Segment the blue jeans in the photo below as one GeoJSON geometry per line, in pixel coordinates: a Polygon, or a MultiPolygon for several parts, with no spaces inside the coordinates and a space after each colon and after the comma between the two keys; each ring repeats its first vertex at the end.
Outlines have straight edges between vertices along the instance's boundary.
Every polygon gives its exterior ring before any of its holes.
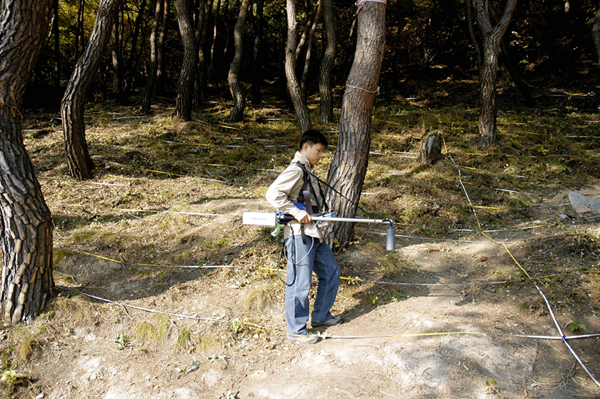
{"type": "Polygon", "coordinates": [[[285,311],[287,322],[287,331],[291,334],[307,334],[308,332],[306,324],[309,318],[309,293],[311,285],[312,274],[313,270],[318,277],[317,293],[312,314],[312,321],[318,323],[326,321],[332,317],[330,310],[336,298],[340,280],[340,269],[328,245],[316,238],[306,236],[306,244],[303,243],[301,236],[290,236],[286,241],[288,259],[286,280],[285,311]]]}

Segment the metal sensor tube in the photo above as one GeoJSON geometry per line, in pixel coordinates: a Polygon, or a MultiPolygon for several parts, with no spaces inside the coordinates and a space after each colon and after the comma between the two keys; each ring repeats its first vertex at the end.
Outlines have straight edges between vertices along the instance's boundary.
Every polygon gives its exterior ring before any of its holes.
{"type": "Polygon", "coordinates": [[[393,226],[393,224],[390,219],[389,229],[388,227],[387,231],[386,250],[390,251],[394,251],[395,249],[395,230],[393,226]]]}

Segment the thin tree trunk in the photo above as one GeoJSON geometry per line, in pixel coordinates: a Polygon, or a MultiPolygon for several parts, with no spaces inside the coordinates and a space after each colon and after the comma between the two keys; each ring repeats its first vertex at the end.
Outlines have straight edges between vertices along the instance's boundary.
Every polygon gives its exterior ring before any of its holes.
{"type": "Polygon", "coordinates": [[[166,41],[166,37],[168,25],[168,19],[170,14],[171,0],[164,0],[162,23],[159,36],[158,43],[158,49],[157,54],[158,66],[156,80],[156,93],[163,96],[166,90],[165,85],[166,78],[165,65],[165,60],[164,53],[166,41]]]}
{"type": "Polygon", "coordinates": [[[127,101],[124,95],[123,88],[123,67],[121,43],[121,37],[120,33],[121,29],[121,22],[119,17],[117,16],[114,20],[112,31],[112,45],[111,52],[113,72],[113,88],[115,92],[117,100],[120,105],[127,105],[127,101]]]}
{"type": "Polygon", "coordinates": [[[297,33],[296,8],[295,0],[286,0],[287,24],[288,22],[287,37],[287,43],[285,51],[285,71],[288,89],[296,114],[300,128],[302,132],[312,129],[312,125],[306,104],[303,100],[299,83],[296,74],[296,51],[298,46],[297,33]]]}
{"type": "Polygon", "coordinates": [[[191,120],[192,105],[194,84],[195,75],[197,70],[198,52],[198,47],[194,32],[192,13],[190,2],[189,0],[176,0],[179,27],[184,49],[184,56],[179,78],[176,105],[176,113],[179,118],[185,121],[191,120]]]}
{"type": "Polygon", "coordinates": [[[291,108],[293,107],[287,86],[286,70],[285,66],[286,56],[286,44],[283,40],[279,43],[278,56],[277,66],[278,86],[278,94],[280,99],[286,101],[286,108],[291,108]]]}
{"type": "Polygon", "coordinates": [[[307,85],[308,73],[310,68],[310,64],[315,33],[317,24],[320,17],[320,13],[322,2],[322,0],[317,0],[316,12],[314,18],[312,21],[308,37],[306,48],[306,53],[305,53],[303,70],[300,81],[300,89],[305,103],[308,97],[307,89],[307,85]]]}
{"type": "Polygon", "coordinates": [[[223,14],[223,22],[225,26],[225,33],[224,37],[225,39],[223,51],[223,58],[227,63],[227,59],[229,52],[230,38],[230,34],[231,28],[230,30],[229,10],[229,6],[230,0],[225,0],[223,14]]]}
{"type": "Polygon", "coordinates": [[[499,22],[495,27],[491,25],[490,17],[489,2],[486,0],[475,0],[475,8],[477,12],[477,17],[483,37],[483,62],[480,68],[480,100],[481,112],[479,120],[479,129],[480,139],[482,146],[491,146],[496,145],[497,135],[496,81],[497,83],[498,56],[501,39],[507,29],[516,6],[517,0],[507,0],[503,15],[499,22]]]}
{"type": "Polygon", "coordinates": [[[54,84],[56,89],[59,89],[61,84],[61,62],[60,41],[59,18],[59,12],[58,1],[56,0],[53,6],[53,15],[52,34],[54,37],[54,58],[55,56],[54,65],[55,80],[54,84]]]}
{"type": "Polygon", "coordinates": [[[330,123],[333,119],[333,100],[331,78],[331,73],[334,63],[336,52],[336,40],[335,27],[332,6],[332,0],[324,0],[323,6],[324,10],[323,16],[324,30],[327,42],[320,70],[319,79],[320,103],[320,120],[324,123],[330,123]]]}
{"type": "Polygon", "coordinates": [[[228,79],[231,94],[233,98],[233,106],[230,112],[230,120],[233,122],[238,122],[242,120],[245,107],[245,100],[239,80],[239,74],[243,51],[243,31],[250,2],[250,0],[243,0],[241,6],[238,18],[234,28],[234,36],[235,54],[229,70],[228,79]]]}
{"type": "Polygon", "coordinates": [[[161,25],[164,10],[165,0],[157,0],[155,4],[155,13],[153,25],[150,38],[150,57],[148,67],[148,76],[142,100],[142,112],[149,113],[151,108],[152,97],[157,76],[158,66],[158,47],[159,29],[161,25]]]}
{"type": "Polygon", "coordinates": [[[139,36],[139,32],[141,31],[142,22],[144,22],[144,12],[146,8],[147,0],[142,0],[140,7],[138,10],[138,14],[135,21],[135,25],[131,41],[131,50],[126,64],[124,80],[124,86],[125,92],[129,92],[134,83],[134,76],[136,76],[134,73],[137,69],[138,51],[137,44],[139,36]],[[134,64],[136,64],[136,68],[134,68],[134,64]]]}
{"type": "MultiPolygon", "coordinates": [[[[507,70],[513,82],[524,99],[526,106],[530,107],[534,107],[536,103],[535,99],[532,95],[526,84],[520,76],[509,52],[509,46],[507,43],[506,36],[503,35],[500,41],[500,50],[499,54],[501,62],[507,70]]],[[[490,8],[490,14],[495,24],[497,24],[498,20],[492,8],[490,8]]]]}
{"type": "MultiPolygon", "coordinates": [[[[354,61],[346,83],[346,88],[341,111],[340,128],[337,149],[328,174],[328,184],[338,192],[328,189],[326,195],[332,210],[342,217],[355,217],[367,168],[371,134],[371,120],[375,97],[378,90],[379,77],[385,49],[385,4],[377,2],[366,2],[358,14],[358,35],[354,61]]],[[[336,223],[333,227],[333,236],[329,238],[329,244],[343,246],[353,237],[354,227],[353,223],[336,223]]]]}
{"type": "Polygon", "coordinates": [[[213,27],[212,39],[210,53],[210,59],[208,71],[207,75],[207,79],[212,79],[213,74],[214,70],[215,54],[215,49],[217,37],[218,29],[218,23],[220,12],[221,0],[217,0],[217,3],[213,27]]]}
{"type": "Polygon", "coordinates": [[[0,294],[1,307],[0,316],[5,322],[13,324],[22,321],[31,321],[43,310],[47,301],[54,293],[52,254],[53,226],[50,212],[46,204],[32,164],[22,140],[21,123],[22,116],[19,110],[25,89],[47,33],[53,0],[13,0],[1,2],[0,17],[0,87],[0,144],[0,227],[3,258],[2,279],[0,294]]]}
{"type": "Polygon", "coordinates": [[[75,55],[74,53],[75,58],[79,57],[79,54],[84,51],[85,42],[84,21],[84,16],[85,0],[80,0],[78,12],[77,28],[75,36],[75,55]],[[81,46],[81,51],[80,49],[81,46]]]}
{"type": "Polygon", "coordinates": [[[478,42],[473,28],[474,22],[472,16],[472,10],[473,6],[472,1],[474,0],[467,0],[466,4],[467,10],[467,20],[469,36],[471,39],[476,56],[478,66],[481,66],[483,63],[480,47],[478,42]]]}
{"type": "Polygon", "coordinates": [[[194,87],[194,93],[192,97],[193,104],[193,108],[198,108],[202,103],[202,97],[200,79],[201,81],[201,57],[203,56],[203,52],[201,43],[201,39],[206,13],[205,0],[194,0],[194,4],[193,7],[196,11],[194,15],[195,29],[195,38],[198,45],[198,60],[197,73],[195,74],[194,87]]]}
{"type": "Polygon", "coordinates": [[[199,38],[198,55],[198,71],[197,84],[198,88],[197,93],[197,101],[199,105],[208,101],[207,84],[207,48],[208,28],[212,14],[213,0],[207,0],[206,2],[202,0],[200,7],[205,8],[207,10],[201,14],[201,33],[199,38]]]}
{"type": "Polygon", "coordinates": [[[600,2],[599,2],[595,15],[594,21],[592,29],[592,35],[597,56],[599,65],[600,65],[600,2]]]}
{"type": "Polygon", "coordinates": [[[260,105],[262,101],[261,89],[262,85],[262,61],[260,58],[260,49],[263,32],[263,20],[264,0],[257,0],[256,5],[255,37],[254,40],[252,69],[253,69],[251,90],[252,96],[252,104],[256,105],[260,105]]]}
{"type": "Polygon", "coordinates": [[[88,46],[76,65],[62,100],[61,107],[61,112],[67,161],[70,176],[79,180],[88,179],[92,177],[93,162],[89,154],[85,137],[84,106],[86,96],[97,70],[110,38],[111,29],[121,0],[101,0],[94,27],[88,46]]]}
{"type": "MultiPolygon", "coordinates": [[[[320,13],[322,2],[318,0],[317,1],[310,14],[307,18],[304,28],[297,45],[296,52],[296,63],[300,57],[300,55],[304,48],[307,44],[309,40],[311,31],[316,20],[317,20],[320,13]]],[[[308,11],[308,4],[306,4],[307,9],[308,11]]]]}

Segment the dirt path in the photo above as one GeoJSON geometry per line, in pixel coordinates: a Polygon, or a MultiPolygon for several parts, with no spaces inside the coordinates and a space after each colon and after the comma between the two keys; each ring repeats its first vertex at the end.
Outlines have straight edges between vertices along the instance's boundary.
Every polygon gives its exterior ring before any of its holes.
{"type": "MultiPolygon", "coordinates": [[[[580,367],[573,368],[574,359],[560,341],[511,338],[510,334],[558,336],[550,316],[543,317],[524,315],[519,307],[522,296],[532,294],[530,287],[514,285],[510,289],[503,285],[485,285],[481,288],[454,286],[410,287],[405,292],[410,296],[405,300],[367,308],[358,307],[346,313],[347,323],[328,330],[335,338],[325,340],[313,347],[299,349],[293,357],[273,370],[243,384],[240,389],[240,397],[286,398],[302,392],[301,397],[324,398],[346,398],[393,397],[397,398],[486,397],[520,398],[527,397],[561,398],[574,397],[578,394],[598,394],[598,389],[580,367]],[[359,336],[364,338],[344,339],[349,336],[359,336]]],[[[489,258],[502,258],[504,249],[486,240],[471,243],[408,245],[399,250],[405,257],[415,275],[408,278],[434,284],[454,284],[469,281],[464,276],[482,273],[475,268],[491,269],[489,258]],[[487,261],[481,262],[484,253],[487,261]]],[[[592,345],[585,345],[592,353],[579,352],[592,367],[596,364],[598,352],[592,345]]],[[[564,326],[571,315],[558,315],[564,326]]],[[[524,241],[515,241],[507,246],[520,246],[524,241]]],[[[597,331],[598,321],[594,320],[591,330],[597,331]]]]}
{"type": "MultiPolygon", "coordinates": [[[[287,342],[282,334],[271,332],[265,339],[258,330],[239,341],[231,341],[223,347],[186,352],[156,344],[143,344],[134,340],[124,351],[115,350],[114,336],[119,331],[131,331],[146,314],[130,309],[131,319],[116,305],[102,306],[98,324],[71,332],[50,345],[30,371],[39,377],[35,387],[48,398],[83,397],[120,398],[324,398],[525,398],[564,398],[599,395],[600,391],[579,366],[561,341],[509,337],[513,334],[559,336],[551,318],[543,309],[523,309],[523,303],[538,303],[535,290],[529,282],[514,278],[518,270],[503,247],[486,239],[478,239],[473,242],[400,243],[397,253],[402,265],[390,274],[373,268],[370,283],[342,287],[337,311],[343,313],[347,323],[321,331],[331,337],[311,346],[301,346],[287,342]],[[387,284],[382,282],[432,284],[411,286],[387,284]],[[500,284],[478,284],[482,281],[495,282],[512,281],[500,284]],[[197,361],[197,369],[185,373],[197,361]]],[[[239,317],[239,307],[247,290],[242,287],[219,287],[204,278],[179,284],[163,295],[125,302],[156,309],[188,314],[219,312],[215,320],[239,317]]],[[[358,269],[365,270],[374,265],[378,248],[374,250],[348,252],[339,257],[346,274],[358,269]]],[[[600,358],[595,339],[571,341],[576,351],[592,371],[597,371],[600,358]]],[[[284,319],[277,303],[263,310],[261,324],[284,331],[284,319]]],[[[193,332],[206,331],[206,322],[193,322],[172,318],[172,323],[179,328],[186,326],[193,332]]],[[[507,247],[516,253],[537,233],[524,233],[529,236],[507,242],[507,247]]],[[[563,327],[575,317],[573,312],[558,309],[556,316],[563,327]]],[[[597,316],[581,318],[590,333],[600,328],[597,316]]]]}

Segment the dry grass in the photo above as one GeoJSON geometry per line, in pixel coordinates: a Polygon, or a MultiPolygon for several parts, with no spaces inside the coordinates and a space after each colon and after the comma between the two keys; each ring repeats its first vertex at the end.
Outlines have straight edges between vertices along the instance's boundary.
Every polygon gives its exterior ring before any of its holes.
{"type": "Polygon", "coordinates": [[[212,349],[217,347],[220,346],[220,341],[213,335],[208,333],[197,337],[198,338],[198,342],[197,346],[199,350],[204,351],[212,349]]]}
{"type": "MultiPolygon", "coordinates": [[[[257,169],[283,169],[294,154],[299,130],[289,120],[265,123],[260,118],[288,115],[279,110],[249,113],[252,118],[235,130],[220,126],[219,120],[227,115],[226,107],[216,106],[196,116],[210,123],[182,122],[170,117],[171,108],[157,108],[154,116],[137,120],[115,120],[112,116],[137,116],[135,108],[119,108],[109,116],[101,106],[91,106],[85,113],[90,122],[87,137],[97,167],[92,181],[80,182],[67,178],[60,126],[26,120],[23,127],[51,129],[49,135],[25,137],[56,227],[54,258],[58,288],[62,295],[56,298],[44,318],[66,337],[78,326],[89,327],[102,320],[97,334],[111,340],[117,326],[145,345],[172,346],[177,351],[209,350],[226,344],[231,347],[262,339],[270,333],[242,320],[260,320],[270,306],[282,298],[283,290],[275,271],[281,240],[270,237],[270,228],[241,227],[241,211],[273,211],[264,202],[265,190],[277,174],[257,169]],[[151,318],[132,313],[133,321],[126,318],[121,307],[94,305],[81,296],[64,296],[74,286],[118,301],[206,317],[217,316],[232,323],[215,322],[206,333],[198,334],[197,324],[178,322],[176,339],[169,319],[164,313],[151,318]],[[165,266],[232,265],[236,268],[216,270],[182,270],[165,266]],[[174,212],[224,214],[218,218],[180,214],[174,212]],[[85,252],[120,261],[116,263],[81,253],[85,252]],[[245,148],[228,147],[243,144],[245,148]]],[[[431,104],[378,100],[373,119],[372,150],[383,155],[371,155],[360,206],[379,217],[394,218],[397,233],[432,238],[464,239],[470,235],[454,233],[453,229],[478,227],[460,184],[457,171],[449,156],[461,167],[462,179],[475,205],[488,208],[476,210],[483,227],[508,228],[535,220],[554,221],[557,208],[543,211],[544,194],[554,194],[568,187],[582,187],[600,177],[600,161],[595,140],[567,139],[567,135],[600,136],[599,127],[586,121],[600,119],[600,115],[573,111],[568,114],[543,110],[500,114],[499,146],[482,150],[477,144],[477,109],[460,104],[432,109],[431,104]],[[444,159],[432,167],[420,167],[407,151],[416,156],[422,137],[435,130],[442,133],[444,159]],[[518,191],[511,194],[497,189],[518,191]]],[[[587,231],[573,243],[571,232],[561,223],[549,226],[526,254],[541,265],[539,273],[557,273],[556,263],[547,250],[567,249],[572,256],[557,270],[565,275],[587,276],[579,279],[547,279],[545,288],[553,298],[582,309],[599,308],[598,275],[590,266],[599,263],[597,236],[587,231]],[[548,244],[547,238],[560,232],[557,240],[548,244]]],[[[344,275],[363,279],[346,281],[336,302],[336,312],[348,310],[361,301],[383,301],[385,296],[401,301],[402,293],[388,292],[381,295],[362,284],[376,273],[402,274],[404,267],[402,260],[385,253],[380,238],[369,233],[372,227],[357,226],[358,237],[347,252],[340,253],[344,275]],[[353,250],[370,260],[357,266],[351,262],[353,250]]],[[[35,348],[46,344],[37,334],[10,337],[20,362],[26,362],[35,348]]],[[[316,172],[325,177],[334,152],[329,152],[316,172]]],[[[314,126],[326,132],[338,129],[335,124],[314,126]]],[[[281,328],[282,318],[269,320],[270,325],[281,328]]],[[[326,133],[332,144],[337,141],[337,133],[326,133]]],[[[500,269],[503,278],[512,277],[500,269]]],[[[51,121],[50,115],[37,120],[51,121]]]]}
{"type": "Polygon", "coordinates": [[[72,297],[64,297],[60,296],[55,299],[52,305],[52,309],[48,314],[48,319],[51,320],[71,323],[71,327],[91,325],[95,317],[94,305],[90,304],[90,302],[81,295],[77,295],[72,297]]]}
{"type": "Polygon", "coordinates": [[[165,341],[167,337],[170,323],[169,317],[165,314],[162,313],[155,316],[152,321],[142,321],[135,330],[134,337],[145,343],[160,343],[165,341]]]}
{"type": "Polygon", "coordinates": [[[183,327],[179,329],[177,340],[174,347],[175,351],[182,351],[190,353],[194,351],[195,347],[194,346],[194,341],[192,337],[192,332],[187,327],[183,327]]]}
{"type": "Polygon", "coordinates": [[[244,297],[243,306],[247,309],[257,311],[263,310],[266,307],[271,305],[278,299],[278,295],[280,290],[278,286],[274,285],[265,285],[252,290],[244,297]]]}

